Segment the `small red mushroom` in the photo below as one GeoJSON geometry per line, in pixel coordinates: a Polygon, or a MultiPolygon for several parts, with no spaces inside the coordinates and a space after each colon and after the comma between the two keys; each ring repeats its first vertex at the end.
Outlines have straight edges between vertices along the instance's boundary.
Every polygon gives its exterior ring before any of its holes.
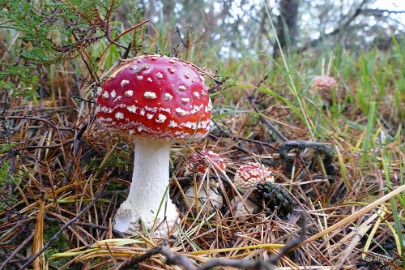
{"type": "Polygon", "coordinates": [[[134,170],[129,194],[126,200],[122,203],[115,216],[114,229],[125,234],[134,234],[140,230],[142,223],[148,230],[155,229],[154,226],[163,223],[166,227],[155,231],[155,235],[162,235],[172,229],[178,217],[177,209],[170,199],[167,190],[169,182],[169,165],[170,145],[174,142],[183,142],[202,139],[208,134],[211,120],[211,101],[203,78],[193,65],[175,58],[157,55],[146,55],[127,60],[119,66],[102,85],[98,92],[98,96],[95,108],[96,119],[104,129],[123,134],[133,140],[135,144],[135,151],[134,170]],[[160,208],[163,199],[164,202],[160,208]]]}
{"type": "MultiPolygon", "coordinates": [[[[250,162],[239,167],[235,175],[233,182],[238,189],[244,193],[251,191],[259,183],[274,182],[274,172],[268,167],[262,164],[258,163],[250,162]]],[[[238,218],[247,214],[253,213],[259,207],[247,198],[249,197],[245,195],[242,199],[238,197],[236,197],[231,201],[231,205],[232,205],[235,211],[235,216],[238,218]]]]}
{"type": "MultiPolygon", "coordinates": [[[[218,189],[220,185],[215,179],[210,179],[208,187],[199,181],[197,187],[193,186],[186,190],[185,194],[188,202],[192,209],[206,214],[210,214],[222,208],[223,204],[223,199],[218,189]]],[[[195,153],[189,160],[187,165],[185,174],[197,173],[204,174],[211,168],[224,172],[226,168],[224,160],[220,155],[210,150],[204,150],[195,153]]]]}
{"type": "Polygon", "coordinates": [[[333,77],[325,75],[321,75],[323,76],[315,76],[311,87],[312,93],[314,96],[318,94],[323,104],[321,105],[331,104],[332,100],[333,100],[332,93],[332,89],[336,87],[336,81],[333,77]]]}
{"type": "Polygon", "coordinates": [[[323,76],[315,76],[313,80],[313,86],[317,89],[325,89],[330,90],[336,86],[336,81],[333,77],[325,75],[321,75],[323,76]]]}
{"type": "Polygon", "coordinates": [[[269,181],[270,182],[274,182],[274,172],[269,168],[263,164],[250,162],[239,167],[236,173],[233,181],[236,187],[243,192],[247,192],[254,187],[260,182],[264,183],[269,181]]]}
{"type": "Polygon", "coordinates": [[[190,158],[186,168],[187,169],[187,173],[186,174],[199,172],[198,173],[206,174],[207,169],[212,168],[217,169],[215,170],[225,171],[226,167],[226,165],[223,158],[218,154],[210,150],[204,150],[196,153],[190,158]]]}

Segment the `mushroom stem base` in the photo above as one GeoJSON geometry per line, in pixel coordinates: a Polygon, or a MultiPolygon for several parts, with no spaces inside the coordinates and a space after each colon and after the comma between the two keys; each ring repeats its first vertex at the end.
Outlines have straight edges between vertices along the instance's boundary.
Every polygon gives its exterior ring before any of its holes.
{"type": "Polygon", "coordinates": [[[134,171],[129,194],[126,200],[120,206],[115,216],[114,229],[127,235],[132,235],[144,230],[153,231],[153,236],[160,237],[165,237],[170,236],[170,232],[174,229],[178,214],[176,207],[169,198],[168,183],[169,185],[169,171],[170,143],[162,142],[156,142],[136,140],[135,145],[134,171]]]}

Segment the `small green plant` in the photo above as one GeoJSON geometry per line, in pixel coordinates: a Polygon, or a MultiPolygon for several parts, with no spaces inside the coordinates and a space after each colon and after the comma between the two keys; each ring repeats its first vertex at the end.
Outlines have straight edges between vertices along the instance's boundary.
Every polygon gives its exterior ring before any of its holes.
{"type": "MultiPolygon", "coordinates": [[[[57,253],[61,250],[66,250],[70,249],[69,242],[69,241],[66,236],[62,234],[52,245],[50,248],[45,251],[45,256],[48,260],[52,255],[57,253]]],[[[47,241],[53,237],[58,231],[60,229],[59,224],[57,224],[53,222],[47,222],[44,231],[44,240],[47,241]]],[[[61,267],[70,260],[68,259],[70,258],[61,258],[57,260],[50,260],[51,265],[55,267],[61,267]]],[[[75,268],[69,268],[72,269],[81,269],[77,267],[75,268]]]]}
{"type": "Polygon", "coordinates": [[[10,174],[10,163],[8,160],[1,163],[0,164],[0,212],[3,211],[7,210],[10,206],[15,204],[15,200],[17,196],[14,195],[9,193],[9,186],[13,183],[17,183],[21,181],[21,176],[19,175],[15,176],[10,174]]]}
{"type": "Polygon", "coordinates": [[[47,0],[20,1],[0,0],[0,37],[4,37],[7,43],[4,47],[11,49],[5,53],[4,61],[0,65],[0,88],[16,95],[21,94],[25,95],[34,94],[38,87],[41,70],[51,65],[59,64],[67,60],[78,58],[83,59],[91,72],[97,71],[96,60],[85,51],[100,42],[121,46],[114,39],[120,31],[113,22],[113,12],[122,4],[124,0],[91,0],[87,1],[77,0],[65,0],[61,1],[47,0]]]}

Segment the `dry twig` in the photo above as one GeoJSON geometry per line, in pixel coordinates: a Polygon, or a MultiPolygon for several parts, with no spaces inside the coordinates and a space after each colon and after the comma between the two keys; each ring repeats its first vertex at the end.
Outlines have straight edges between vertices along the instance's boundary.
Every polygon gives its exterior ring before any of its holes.
{"type": "Polygon", "coordinates": [[[251,269],[260,270],[273,270],[276,263],[290,251],[300,246],[305,239],[306,229],[306,219],[305,214],[301,213],[302,222],[302,226],[297,238],[296,238],[288,244],[277,254],[272,255],[267,261],[260,260],[236,259],[217,258],[209,261],[203,265],[199,265],[195,262],[185,255],[173,253],[167,245],[167,243],[161,246],[154,247],[147,252],[139,256],[135,256],[122,263],[114,269],[116,270],[125,269],[129,269],[150,258],[155,255],[159,254],[165,256],[167,265],[176,265],[184,267],[187,270],[207,270],[215,267],[226,266],[251,269]]]}

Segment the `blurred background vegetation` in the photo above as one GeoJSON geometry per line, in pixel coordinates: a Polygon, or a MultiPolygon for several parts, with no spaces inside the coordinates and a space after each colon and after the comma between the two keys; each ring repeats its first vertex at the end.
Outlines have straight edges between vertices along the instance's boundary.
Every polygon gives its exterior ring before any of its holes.
{"type": "MultiPolygon", "coordinates": [[[[203,51],[207,58],[218,59],[222,61],[236,60],[259,54],[278,56],[279,48],[286,54],[303,53],[310,58],[316,58],[320,52],[331,52],[332,48],[357,52],[376,48],[387,51],[394,43],[403,39],[405,21],[403,11],[393,8],[392,10],[375,6],[382,1],[368,0],[338,1],[310,1],[302,0],[255,1],[249,0],[227,1],[183,0],[150,1],[94,0],[85,1],[77,0],[46,0],[18,1],[0,0],[0,88],[16,93],[37,91],[44,87],[43,81],[46,77],[45,68],[69,60],[82,57],[85,49],[106,44],[142,19],[149,19],[150,23],[141,30],[147,34],[148,39],[136,32],[130,37],[126,35],[108,53],[110,57],[122,57],[123,51],[119,49],[131,46],[131,55],[141,52],[153,52],[159,49],[165,53],[180,54],[185,58],[192,58],[195,51],[203,51]]],[[[95,66],[90,69],[96,73],[95,66]]],[[[96,57],[90,53],[88,57],[96,57]]]]}

